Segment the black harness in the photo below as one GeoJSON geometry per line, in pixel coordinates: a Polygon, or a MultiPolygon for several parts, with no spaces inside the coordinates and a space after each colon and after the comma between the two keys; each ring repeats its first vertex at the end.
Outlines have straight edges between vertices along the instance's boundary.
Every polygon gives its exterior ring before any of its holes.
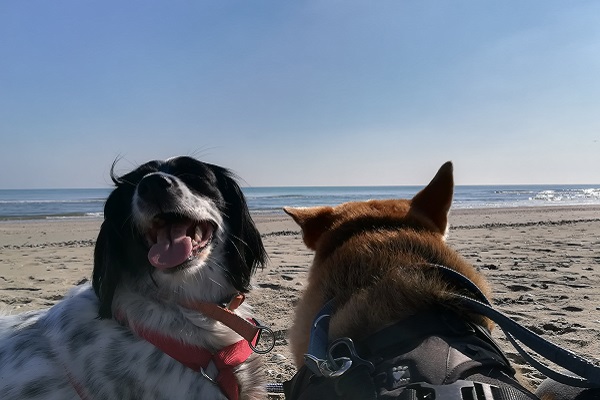
{"type": "MultiPolygon", "coordinates": [[[[329,301],[315,318],[312,329],[309,350],[305,357],[305,364],[291,380],[284,383],[285,398],[290,400],[327,399],[370,400],[383,399],[416,400],[420,399],[473,400],[532,400],[538,398],[514,380],[514,371],[506,357],[485,328],[461,318],[452,311],[442,310],[413,316],[383,329],[357,344],[347,337],[328,343],[329,318],[334,311],[334,301],[329,301]]],[[[575,377],[557,373],[550,375],[556,380],[566,377],[569,385],[588,387],[600,387],[600,369],[588,361],[541,338],[492,308],[488,301],[473,282],[458,272],[442,266],[432,265],[436,270],[472,293],[475,299],[457,294],[461,304],[472,311],[494,320],[503,330],[519,352],[524,351],[515,341],[519,340],[548,359],[580,375],[575,377]]]]}

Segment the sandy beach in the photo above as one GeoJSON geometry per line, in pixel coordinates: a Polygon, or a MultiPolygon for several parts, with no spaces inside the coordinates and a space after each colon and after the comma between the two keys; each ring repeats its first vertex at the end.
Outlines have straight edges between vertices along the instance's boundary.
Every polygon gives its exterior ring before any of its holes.
{"type": "MultiPolygon", "coordinates": [[[[451,228],[448,240],[451,246],[477,267],[489,280],[494,291],[494,305],[514,319],[554,342],[588,358],[600,358],[600,206],[566,207],[460,210],[452,211],[450,217],[451,228]]],[[[99,219],[81,220],[0,221],[0,308],[12,313],[49,307],[58,302],[71,287],[87,281],[91,277],[94,242],[101,223],[99,219]]],[[[254,306],[257,318],[273,329],[277,336],[276,348],[265,357],[268,380],[281,383],[295,373],[287,347],[286,335],[291,323],[294,306],[303,288],[313,253],[304,247],[298,228],[288,216],[276,214],[268,215],[254,215],[270,258],[269,265],[254,276],[253,289],[247,300],[254,306]]],[[[524,377],[535,386],[544,377],[524,363],[520,355],[508,343],[498,328],[494,335],[514,363],[523,368],[524,377]]]]}

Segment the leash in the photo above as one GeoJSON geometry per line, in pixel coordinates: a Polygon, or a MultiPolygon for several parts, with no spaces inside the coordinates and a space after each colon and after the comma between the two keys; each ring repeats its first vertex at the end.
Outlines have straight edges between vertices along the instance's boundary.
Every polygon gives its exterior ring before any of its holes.
{"type": "Polygon", "coordinates": [[[517,323],[501,312],[496,310],[490,306],[468,297],[458,294],[454,296],[460,300],[462,305],[479,314],[487,317],[499,325],[507,338],[525,360],[549,378],[567,385],[584,388],[600,388],[600,368],[588,360],[543,338],[525,327],[517,323]],[[522,346],[518,344],[517,340],[546,359],[579,376],[567,375],[551,369],[547,366],[533,358],[522,346]]]}
{"type": "Polygon", "coordinates": [[[224,306],[215,303],[205,302],[189,302],[180,304],[185,308],[199,312],[208,318],[221,322],[246,340],[253,351],[258,354],[265,354],[270,352],[275,346],[275,336],[272,330],[255,319],[248,320],[234,313],[235,310],[242,304],[245,299],[243,294],[239,293],[232,297],[228,304],[224,306]],[[267,344],[264,348],[257,348],[258,343],[264,340],[263,335],[266,336],[267,344]]]}
{"type": "Polygon", "coordinates": [[[600,388],[600,368],[588,360],[543,338],[525,327],[519,324],[501,312],[493,308],[489,301],[472,281],[461,273],[441,265],[430,264],[444,275],[452,278],[464,284],[479,300],[474,299],[460,294],[452,294],[462,305],[474,312],[487,317],[499,325],[509,341],[527,362],[551,379],[570,386],[585,388],[600,388]],[[554,370],[533,358],[523,347],[518,344],[517,340],[541,356],[578,376],[570,376],[554,370]]]}

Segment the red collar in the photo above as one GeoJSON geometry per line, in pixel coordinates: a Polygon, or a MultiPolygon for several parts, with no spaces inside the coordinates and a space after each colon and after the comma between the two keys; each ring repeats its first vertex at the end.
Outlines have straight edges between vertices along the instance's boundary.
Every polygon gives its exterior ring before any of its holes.
{"type": "Polygon", "coordinates": [[[171,338],[152,331],[134,329],[136,333],[162,351],[187,367],[198,372],[206,369],[212,360],[219,372],[217,376],[216,381],[219,387],[226,395],[229,400],[237,400],[239,397],[239,386],[237,381],[233,372],[233,368],[239,365],[248,359],[252,352],[251,348],[246,340],[241,340],[220,350],[214,354],[204,348],[183,343],[176,339],[171,338]]]}
{"type": "MultiPolygon", "coordinates": [[[[232,312],[244,301],[243,294],[238,294],[232,298],[226,308],[213,303],[197,302],[183,305],[187,308],[199,311],[207,317],[218,321],[224,324],[244,338],[244,339],[230,345],[214,353],[204,348],[184,343],[178,340],[144,328],[139,327],[129,323],[129,327],[138,335],[174,359],[191,369],[198,372],[206,370],[211,360],[219,371],[216,381],[219,387],[225,394],[229,400],[239,400],[239,386],[232,369],[246,361],[253,351],[250,345],[255,347],[260,329],[253,320],[246,320],[232,312]]],[[[123,313],[117,313],[117,320],[123,323],[128,324],[123,313]]]]}

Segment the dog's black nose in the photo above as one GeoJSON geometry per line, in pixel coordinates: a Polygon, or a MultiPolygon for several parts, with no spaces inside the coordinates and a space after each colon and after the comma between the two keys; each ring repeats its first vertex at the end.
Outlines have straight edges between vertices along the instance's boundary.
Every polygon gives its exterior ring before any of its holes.
{"type": "Polygon", "coordinates": [[[154,173],[144,177],[139,183],[137,187],[138,194],[143,197],[149,193],[159,193],[163,192],[173,186],[173,182],[171,178],[164,174],[158,173],[154,173]]]}

